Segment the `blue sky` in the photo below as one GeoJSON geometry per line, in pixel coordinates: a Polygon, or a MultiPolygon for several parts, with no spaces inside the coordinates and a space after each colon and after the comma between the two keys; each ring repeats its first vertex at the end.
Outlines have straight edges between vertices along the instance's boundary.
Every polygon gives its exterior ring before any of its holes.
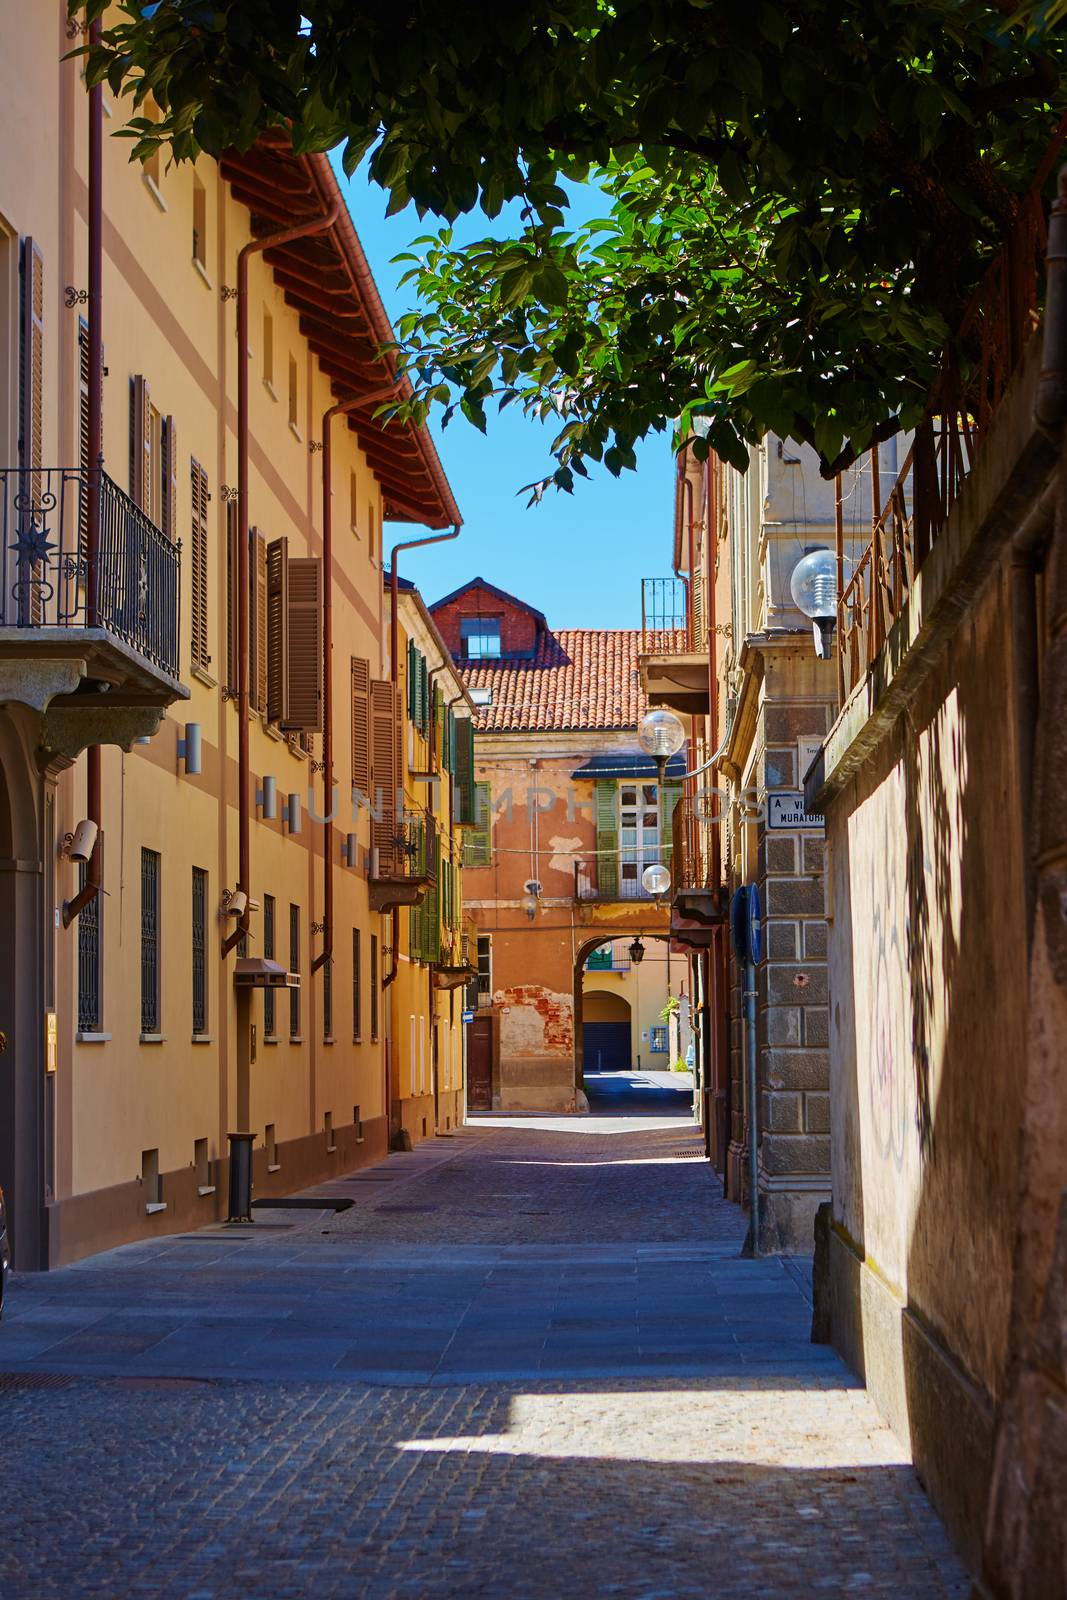
{"type": "MultiPolygon", "coordinates": [[[[638,471],[617,479],[592,465],[590,480],[578,483],[573,496],[550,492],[538,507],[527,510],[521,486],[547,474],[552,430],[512,409],[490,416],[485,437],[458,415],[445,431],[432,424],[438,449],[465,521],[458,542],[405,555],[401,568],[432,602],[477,574],[542,609],[552,627],[623,627],[640,625],[640,579],[669,574],[673,509],[673,460],[668,436],[656,436],[638,447],[638,471]]],[[[411,308],[410,291],[396,288],[405,267],[391,265],[391,258],[409,248],[412,238],[433,231],[432,218],[421,222],[413,208],[386,219],[387,196],[359,171],[350,182],[339,173],[357,230],[391,318],[411,308]]],[[[492,227],[479,212],[464,225],[469,237],[483,237],[492,227]]]]}

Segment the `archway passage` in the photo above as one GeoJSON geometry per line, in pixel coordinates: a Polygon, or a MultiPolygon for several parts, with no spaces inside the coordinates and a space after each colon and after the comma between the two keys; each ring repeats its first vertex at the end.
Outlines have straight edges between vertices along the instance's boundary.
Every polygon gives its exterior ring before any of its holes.
{"type": "Polygon", "coordinates": [[[586,990],[583,994],[583,1059],[588,1072],[624,1071],[632,1067],[631,1037],[632,1033],[631,1006],[623,995],[602,990],[586,990]]]}

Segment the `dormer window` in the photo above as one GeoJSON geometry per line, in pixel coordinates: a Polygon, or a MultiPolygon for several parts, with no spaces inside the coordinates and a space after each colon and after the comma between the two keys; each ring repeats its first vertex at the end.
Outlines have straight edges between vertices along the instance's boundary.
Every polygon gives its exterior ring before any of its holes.
{"type": "Polygon", "coordinates": [[[499,657],[501,653],[501,617],[462,617],[460,624],[460,637],[464,657],[469,660],[476,660],[499,657]]]}

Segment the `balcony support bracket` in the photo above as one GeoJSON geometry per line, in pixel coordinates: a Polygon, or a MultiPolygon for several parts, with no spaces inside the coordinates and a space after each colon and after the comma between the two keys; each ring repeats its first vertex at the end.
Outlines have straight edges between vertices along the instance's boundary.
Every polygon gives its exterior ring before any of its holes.
{"type": "Polygon", "coordinates": [[[86,673],[86,661],[75,658],[40,658],[15,656],[0,659],[0,703],[17,702],[41,714],[45,713],[51,701],[57,696],[74,692],[86,673]]]}
{"type": "Polygon", "coordinates": [[[75,703],[61,706],[52,705],[42,716],[40,750],[47,761],[53,761],[58,755],[72,760],[91,745],[111,744],[128,752],[137,739],[150,737],[158,731],[164,715],[164,709],[158,706],[124,705],[83,707],[75,703]]]}

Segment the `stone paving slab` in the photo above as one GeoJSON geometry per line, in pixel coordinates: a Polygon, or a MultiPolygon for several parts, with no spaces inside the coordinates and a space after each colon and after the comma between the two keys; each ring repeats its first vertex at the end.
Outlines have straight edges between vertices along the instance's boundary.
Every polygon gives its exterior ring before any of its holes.
{"type": "Polygon", "coordinates": [[[354,1203],[348,1212],[294,1212],[292,1229],[177,1236],[114,1251],[53,1274],[16,1278],[0,1334],[0,1480],[7,1485],[0,1574],[2,1600],[82,1600],[143,1595],[178,1600],[390,1600],[394,1597],[621,1597],[634,1600],[807,1595],[966,1596],[967,1580],[898,1443],[831,1350],[809,1344],[810,1280],[803,1263],[739,1258],[744,1220],[722,1200],[688,1123],[603,1117],[468,1131],[382,1163],[383,1184],[332,1180],[354,1203]],[[394,1209],[399,1193],[420,1209],[394,1209]]]}

